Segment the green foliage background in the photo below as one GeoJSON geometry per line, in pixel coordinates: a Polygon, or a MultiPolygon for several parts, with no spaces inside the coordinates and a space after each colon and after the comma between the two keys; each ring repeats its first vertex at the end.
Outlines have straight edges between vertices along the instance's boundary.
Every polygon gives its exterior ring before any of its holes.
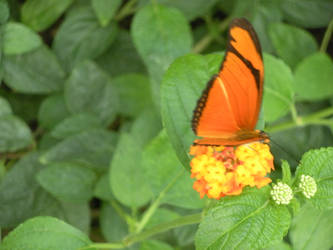
{"type": "Polygon", "coordinates": [[[329,249],[333,246],[332,234],[333,226],[333,151],[330,147],[333,143],[333,63],[332,58],[333,0],[71,0],[0,0],[0,229],[3,240],[0,244],[0,250],[27,249],[189,249],[329,249]],[[223,57],[228,25],[233,17],[246,17],[253,25],[259,36],[264,53],[265,81],[262,120],[271,138],[276,170],[271,176],[273,180],[281,179],[295,187],[301,175],[306,174],[315,178],[319,192],[309,202],[300,196],[289,206],[278,206],[269,199],[270,186],[260,189],[247,189],[239,197],[227,197],[218,202],[201,199],[192,188],[193,181],[190,177],[188,150],[195,137],[189,125],[195,104],[210,77],[217,72],[223,57]],[[287,160],[281,168],[281,159],[287,160]]]}

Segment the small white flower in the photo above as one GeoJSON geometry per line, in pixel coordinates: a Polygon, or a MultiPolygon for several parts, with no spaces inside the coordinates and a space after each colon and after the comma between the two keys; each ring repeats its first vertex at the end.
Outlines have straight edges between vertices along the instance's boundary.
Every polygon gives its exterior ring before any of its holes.
{"type": "Polygon", "coordinates": [[[273,183],[273,187],[271,191],[271,195],[273,200],[278,204],[285,204],[285,205],[289,204],[292,198],[293,198],[293,194],[292,190],[287,184],[280,182],[278,182],[275,186],[273,183]]]}
{"type": "Polygon", "coordinates": [[[304,196],[309,199],[310,198],[314,196],[317,190],[317,185],[313,177],[306,175],[301,175],[301,179],[299,184],[299,188],[301,189],[304,196]]]}

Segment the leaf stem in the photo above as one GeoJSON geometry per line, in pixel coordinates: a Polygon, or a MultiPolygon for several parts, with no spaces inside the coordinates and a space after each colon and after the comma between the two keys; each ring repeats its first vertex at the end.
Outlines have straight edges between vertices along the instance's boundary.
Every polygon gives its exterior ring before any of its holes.
{"type": "MultiPolygon", "coordinates": [[[[203,51],[213,40],[213,36],[209,33],[200,39],[195,45],[192,50],[193,53],[199,53],[203,51]]],[[[222,32],[227,29],[228,25],[232,18],[231,15],[223,20],[219,26],[219,32],[222,32]]]]}
{"type": "Polygon", "coordinates": [[[142,218],[137,227],[136,231],[137,233],[141,232],[152,216],[155,212],[156,210],[159,206],[162,200],[166,194],[169,190],[184,173],[185,171],[185,169],[184,169],[180,171],[177,176],[175,176],[173,180],[162,190],[156,200],[152,203],[148,209],[144,214],[142,218]]]}
{"type": "Polygon", "coordinates": [[[320,48],[320,52],[321,52],[325,53],[327,49],[329,41],[331,38],[333,31],[333,18],[328,25],[328,26],[324,35],[320,48]]]}
{"type": "Polygon", "coordinates": [[[269,127],[266,128],[266,131],[271,133],[289,129],[296,127],[310,125],[324,125],[329,126],[333,125],[333,121],[331,120],[325,119],[321,119],[332,115],[333,115],[333,107],[328,107],[330,108],[325,109],[309,115],[302,117],[298,116],[296,120],[286,122],[282,123],[269,127]]]}
{"type": "Polygon", "coordinates": [[[119,21],[124,18],[134,13],[136,10],[133,6],[136,4],[137,0],[131,0],[129,1],[123,6],[115,17],[115,20],[118,21],[119,21]]]}

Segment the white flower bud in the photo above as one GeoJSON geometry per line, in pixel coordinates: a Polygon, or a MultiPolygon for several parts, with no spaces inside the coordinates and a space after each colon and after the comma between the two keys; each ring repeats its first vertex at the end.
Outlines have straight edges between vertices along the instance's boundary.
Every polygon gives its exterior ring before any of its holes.
{"type": "Polygon", "coordinates": [[[306,175],[301,175],[301,179],[299,184],[299,188],[301,189],[304,196],[309,199],[310,198],[314,196],[317,190],[317,185],[313,177],[306,175]]]}
{"type": "Polygon", "coordinates": [[[279,182],[275,185],[273,185],[271,192],[272,199],[274,200],[276,204],[282,204],[286,205],[290,203],[291,199],[293,198],[293,194],[292,190],[287,184],[280,182],[279,182]]]}

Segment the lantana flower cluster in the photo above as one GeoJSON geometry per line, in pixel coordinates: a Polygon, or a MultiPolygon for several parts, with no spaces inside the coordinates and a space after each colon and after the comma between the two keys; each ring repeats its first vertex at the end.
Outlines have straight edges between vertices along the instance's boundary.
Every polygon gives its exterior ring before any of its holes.
{"type": "Polygon", "coordinates": [[[268,145],[260,142],[252,142],[254,143],[244,144],[236,147],[226,146],[213,146],[193,145],[190,150],[190,154],[194,156],[190,163],[191,167],[191,177],[196,179],[193,185],[193,188],[200,193],[200,197],[202,198],[206,195],[210,198],[219,199],[227,195],[239,195],[245,186],[247,186],[260,188],[270,183],[271,179],[265,176],[274,169],[273,162],[273,158],[268,145]]]}

